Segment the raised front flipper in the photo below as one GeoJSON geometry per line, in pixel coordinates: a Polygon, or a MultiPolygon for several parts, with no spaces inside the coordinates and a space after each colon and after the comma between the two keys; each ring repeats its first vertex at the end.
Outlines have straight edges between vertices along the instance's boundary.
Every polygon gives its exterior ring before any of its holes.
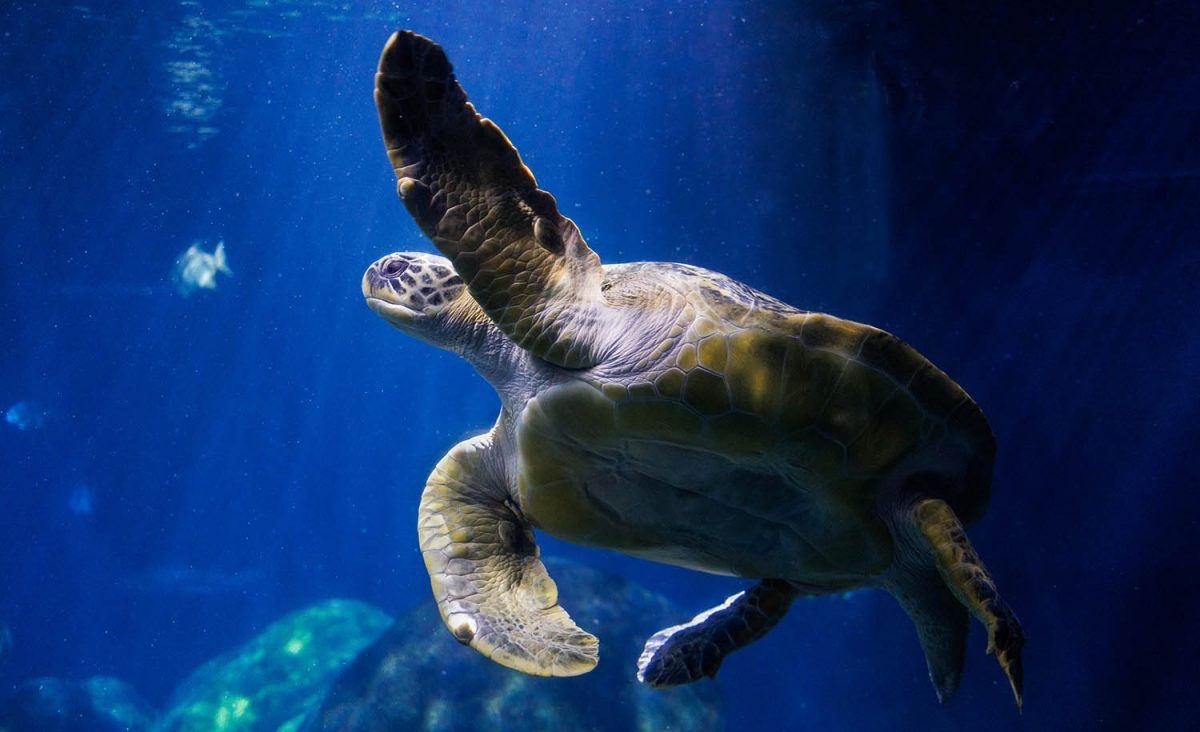
{"type": "Polygon", "coordinates": [[[670,687],[692,682],[704,677],[714,677],[725,656],[763,636],[783,617],[797,593],[793,586],[783,580],[764,580],[752,588],[729,597],[723,604],[701,613],[687,623],[658,631],[647,641],[638,662],[638,680],[653,687],[670,687]]]}
{"type": "Polygon", "coordinates": [[[479,116],[464,94],[442,49],[430,40],[407,30],[392,35],[380,57],[375,96],[385,143],[398,180],[398,192],[411,216],[452,264],[484,311],[511,340],[539,357],[561,366],[579,368],[593,365],[602,346],[592,328],[602,304],[600,260],[581,237],[574,223],[559,213],[553,196],[537,188],[535,179],[503,132],[489,120],[479,116]]]}
{"type": "Polygon", "coordinates": [[[546,676],[571,676],[588,672],[598,663],[598,639],[577,627],[557,601],[557,588],[541,562],[530,526],[512,504],[494,473],[491,434],[461,442],[439,462],[429,479],[420,503],[418,527],[421,547],[437,605],[446,624],[455,637],[500,664],[530,674],[546,676]]]}

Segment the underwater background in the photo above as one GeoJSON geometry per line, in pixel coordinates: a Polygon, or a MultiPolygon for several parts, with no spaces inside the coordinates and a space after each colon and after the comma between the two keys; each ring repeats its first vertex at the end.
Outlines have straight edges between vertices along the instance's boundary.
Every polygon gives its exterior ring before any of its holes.
{"type": "MultiPolygon", "coordinates": [[[[443,44],[476,108],[499,124],[603,261],[670,260],[711,267],[797,306],[870,323],[900,335],[958,381],[988,413],[999,443],[992,504],[969,534],[1027,631],[1025,705],[1020,715],[975,623],[960,692],[939,706],[910,622],[893,598],[874,590],[798,602],[770,636],[736,654],[680,704],[708,710],[673,728],[930,730],[1195,729],[1200,585],[1200,126],[1200,9],[1188,2],[1107,3],[789,2],[186,2],[149,4],[8,2],[0,6],[0,661],[0,723],[15,732],[31,679],[113,677],[135,689],[151,716],[167,720],[182,681],[208,661],[254,640],[287,614],[345,597],[374,607],[355,616],[372,638],[396,615],[427,636],[442,632],[436,618],[415,535],[418,496],[433,465],[453,444],[492,425],[499,400],[465,362],[393,330],[364,306],[358,284],[365,266],[392,250],[432,249],[397,200],[372,101],[374,64],[391,31],[408,27],[443,44]],[[210,255],[221,242],[229,271],[185,293],[179,259],[191,247],[210,255]]],[[[641,634],[686,619],[751,583],[661,566],[540,537],[544,555],[591,567],[557,570],[564,607],[588,603],[641,634]]],[[[536,721],[498,695],[493,720],[512,729],[618,729],[634,716],[600,687],[600,672],[569,681],[521,678],[530,690],[594,705],[595,713],[536,721]]],[[[404,703],[442,711],[477,702],[479,656],[452,643],[425,655],[404,703]]],[[[221,698],[210,728],[252,729],[253,697],[221,698]]],[[[618,652],[601,631],[602,667],[616,685],[633,678],[637,648],[618,652]]]]}

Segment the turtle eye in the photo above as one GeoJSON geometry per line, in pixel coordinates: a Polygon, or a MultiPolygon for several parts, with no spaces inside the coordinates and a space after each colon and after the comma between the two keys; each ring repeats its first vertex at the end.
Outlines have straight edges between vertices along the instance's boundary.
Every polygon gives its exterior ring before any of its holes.
{"type": "Polygon", "coordinates": [[[403,272],[408,268],[408,261],[401,259],[393,259],[386,264],[383,268],[383,273],[388,276],[394,276],[403,272]]]}

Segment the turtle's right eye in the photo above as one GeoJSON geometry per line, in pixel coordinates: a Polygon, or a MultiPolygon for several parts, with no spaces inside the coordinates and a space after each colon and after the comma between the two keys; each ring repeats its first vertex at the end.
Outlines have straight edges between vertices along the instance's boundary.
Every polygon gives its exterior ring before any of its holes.
{"type": "Polygon", "coordinates": [[[407,261],[402,259],[393,259],[386,264],[383,269],[383,273],[388,276],[394,276],[406,270],[409,266],[407,261]]]}

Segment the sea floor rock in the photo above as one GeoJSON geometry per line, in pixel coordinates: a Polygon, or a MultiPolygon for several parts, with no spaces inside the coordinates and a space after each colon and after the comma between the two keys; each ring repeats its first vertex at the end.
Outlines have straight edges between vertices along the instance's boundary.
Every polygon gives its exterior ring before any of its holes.
{"type": "Polygon", "coordinates": [[[396,730],[443,732],[486,730],[628,732],[632,730],[694,732],[724,729],[719,688],[708,680],[677,689],[653,690],[636,681],[636,662],[644,640],[657,630],[679,622],[687,615],[671,607],[664,598],[620,577],[572,563],[551,560],[550,571],[558,583],[563,602],[578,624],[600,637],[602,661],[593,672],[574,678],[537,678],[501,667],[458,643],[445,628],[431,599],[402,617],[342,672],[304,728],[306,732],[382,732],[396,730]]]}
{"type": "Polygon", "coordinates": [[[392,618],[378,608],[353,600],[331,600],[287,615],[245,644],[203,665],[178,686],[157,729],[163,732],[285,732],[296,729],[319,702],[335,675],[392,624],[392,618]]]}

